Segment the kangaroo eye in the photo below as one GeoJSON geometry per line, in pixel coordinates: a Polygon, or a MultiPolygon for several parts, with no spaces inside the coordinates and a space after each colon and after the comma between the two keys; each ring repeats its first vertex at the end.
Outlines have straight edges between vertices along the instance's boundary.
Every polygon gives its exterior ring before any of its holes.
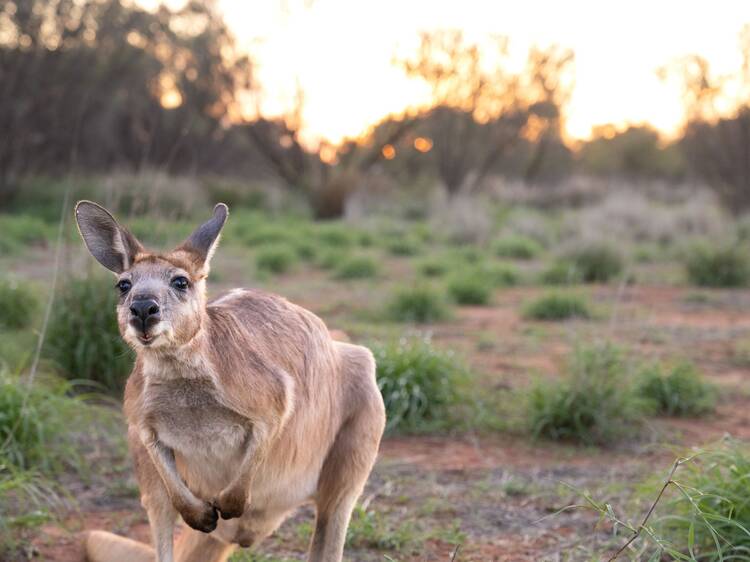
{"type": "Polygon", "coordinates": [[[187,278],[183,276],[178,276],[173,278],[171,282],[172,287],[178,290],[182,291],[186,290],[189,286],[189,282],[187,278]]]}
{"type": "Polygon", "coordinates": [[[129,291],[132,286],[132,282],[126,279],[124,279],[119,281],[116,285],[117,289],[119,290],[121,294],[125,294],[129,291]]]}

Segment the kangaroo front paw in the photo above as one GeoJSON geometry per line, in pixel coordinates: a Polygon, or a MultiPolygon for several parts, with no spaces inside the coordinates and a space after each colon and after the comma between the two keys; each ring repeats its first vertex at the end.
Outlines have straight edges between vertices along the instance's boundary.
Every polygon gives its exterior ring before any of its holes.
{"type": "Polygon", "coordinates": [[[244,512],[247,501],[247,495],[245,491],[237,490],[224,490],[214,502],[214,505],[221,515],[222,519],[240,518],[244,512]]]}
{"type": "Polygon", "coordinates": [[[201,506],[179,510],[180,514],[187,525],[196,530],[206,533],[210,533],[216,529],[218,520],[218,513],[216,507],[207,502],[203,502],[201,506]]]}

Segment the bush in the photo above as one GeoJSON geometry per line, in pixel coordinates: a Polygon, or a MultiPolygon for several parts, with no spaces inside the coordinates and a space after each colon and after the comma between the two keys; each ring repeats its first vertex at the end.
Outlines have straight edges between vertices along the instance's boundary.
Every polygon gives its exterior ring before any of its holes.
{"type": "Polygon", "coordinates": [[[38,306],[38,302],[35,293],[29,289],[27,285],[19,285],[16,281],[0,280],[0,327],[12,329],[19,329],[27,327],[30,323],[38,306]]]}
{"type": "Polygon", "coordinates": [[[290,270],[297,260],[297,255],[288,245],[277,244],[261,248],[256,255],[256,266],[259,271],[264,272],[269,272],[275,274],[281,274],[290,270]]]}
{"type": "Polygon", "coordinates": [[[591,318],[592,314],[586,301],[581,297],[576,295],[552,293],[541,297],[529,303],[524,307],[523,316],[527,319],[552,321],[557,320],[564,320],[572,318],[579,318],[586,319],[591,318]]]}
{"type": "Polygon", "coordinates": [[[334,248],[348,248],[352,246],[354,242],[354,233],[348,225],[334,223],[318,226],[316,232],[318,240],[322,246],[326,246],[334,248]]]}
{"type": "Polygon", "coordinates": [[[496,255],[500,257],[525,260],[532,259],[542,253],[542,247],[535,240],[521,236],[508,236],[495,242],[493,248],[496,255]]]}
{"type": "Polygon", "coordinates": [[[747,286],[750,281],[750,261],[746,255],[745,251],[738,246],[728,246],[713,247],[703,246],[695,246],[690,249],[685,257],[685,265],[689,281],[695,285],[707,287],[740,287],[747,286]]]}
{"type": "Polygon", "coordinates": [[[517,285],[520,281],[521,277],[517,268],[507,264],[491,264],[481,268],[482,272],[495,287],[508,287],[517,285]]]}
{"type": "Polygon", "coordinates": [[[633,431],[643,411],[643,405],[637,398],[629,384],[625,366],[620,351],[610,344],[580,348],[574,353],[566,377],[558,381],[538,381],[530,391],[527,412],[529,427],[534,437],[568,441],[589,445],[607,445],[633,431]]]}
{"type": "Polygon", "coordinates": [[[464,388],[469,378],[469,373],[451,352],[437,350],[428,338],[403,338],[396,343],[371,345],[377,363],[377,381],[385,403],[388,431],[415,431],[449,423],[451,418],[451,407],[460,402],[464,388]]]}
{"type": "Polygon", "coordinates": [[[662,366],[656,364],[646,367],[640,374],[637,388],[637,392],[645,399],[652,403],[654,409],[657,413],[671,416],[696,416],[714,411],[716,396],[716,391],[714,387],[704,381],[694,366],[688,363],[680,363],[665,374],[662,366]]]}
{"type": "Polygon", "coordinates": [[[378,264],[374,259],[368,256],[353,256],[345,259],[339,263],[334,276],[339,279],[354,279],[371,278],[378,275],[378,264]]]}
{"type": "Polygon", "coordinates": [[[428,323],[442,320],[448,317],[448,308],[443,297],[432,288],[420,285],[410,288],[402,289],[396,292],[387,307],[390,318],[396,321],[403,322],[428,323]]]}
{"type": "Polygon", "coordinates": [[[439,277],[445,274],[448,270],[448,266],[445,260],[437,258],[429,258],[420,262],[417,266],[417,270],[420,275],[427,277],[439,277]]]}
{"type": "Polygon", "coordinates": [[[119,334],[116,315],[118,297],[110,279],[95,277],[63,280],[50,320],[45,347],[45,355],[54,362],[63,375],[69,379],[82,379],[93,382],[109,393],[119,395],[122,391],[126,377],[133,364],[132,354],[119,334]]]}
{"type": "Polygon", "coordinates": [[[45,246],[54,235],[54,228],[39,218],[30,215],[19,214],[15,215],[0,215],[0,254],[15,254],[22,250],[24,246],[31,245],[45,246]]]}
{"type": "Polygon", "coordinates": [[[575,265],[569,261],[565,260],[558,260],[542,272],[540,276],[540,282],[545,285],[569,285],[581,283],[583,280],[581,273],[575,265]]]}
{"type": "Polygon", "coordinates": [[[448,293],[455,302],[461,305],[488,305],[492,297],[494,285],[484,272],[474,271],[469,271],[464,273],[454,275],[448,282],[448,293]]]}
{"type": "Polygon", "coordinates": [[[583,282],[588,283],[602,283],[606,282],[620,274],[624,268],[623,260],[620,254],[616,251],[608,246],[604,245],[595,244],[581,248],[570,253],[567,258],[572,264],[583,282]]]}
{"type": "Polygon", "coordinates": [[[391,240],[386,244],[386,248],[391,255],[398,256],[413,256],[418,254],[421,249],[420,243],[416,240],[405,235],[404,237],[391,240]]]}

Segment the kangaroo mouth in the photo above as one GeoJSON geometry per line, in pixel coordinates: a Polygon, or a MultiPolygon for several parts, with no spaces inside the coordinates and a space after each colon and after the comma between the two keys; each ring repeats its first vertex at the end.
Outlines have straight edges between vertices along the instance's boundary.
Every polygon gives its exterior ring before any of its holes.
{"type": "Polygon", "coordinates": [[[147,332],[143,332],[136,335],[139,342],[145,346],[149,346],[158,338],[159,334],[154,335],[147,332]]]}

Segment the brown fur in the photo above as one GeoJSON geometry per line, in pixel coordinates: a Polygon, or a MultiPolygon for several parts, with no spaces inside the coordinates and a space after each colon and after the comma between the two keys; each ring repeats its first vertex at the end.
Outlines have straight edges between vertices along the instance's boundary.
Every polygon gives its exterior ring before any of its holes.
{"type": "Polygon", "coordinates": [[[159,562],[172,562],[172,529],[178,513],[191,528],[181,534],[175,552],[177,562],[225,560],[234,544],[251,547],[274,531],[295,507],[312,500],[318,514],[308,560],[315,562],[340,561],[350,514],[374,463],[384,426],[384,407],[375,380],[375,364],[369,349],[333,340],[320,318],[280,297],[257,290],[235,290],[206,304],[205,279],[221,227],[226,219],[226,208],[217,206],[214,218],[200,227],[182,246],[167,254],[150,254],[104,210],[87,202],[78,204],[76,213],[83,237],[96,258],[133,286],[121,299],[117,313],[122,335],[137,352],[135,367],[126,385],[124,407],[128,428],[128,439],[142,495],[153,532],[155,553],[145,554],[141,544],[128,559],[122,541],[100,532],[87,536],[88,559],[94,562],[123,562],[151,556],[159,562]],[[145,344],[131,325],[130,303],[145,294],[161,303],[161,315],[152,339],[145,344]],[[190,283],[188,291],[176,291],[170,284],[176,275],[186,277],[190,283]],[[102,548],[110,540],[113,549],[102,548]]]}

